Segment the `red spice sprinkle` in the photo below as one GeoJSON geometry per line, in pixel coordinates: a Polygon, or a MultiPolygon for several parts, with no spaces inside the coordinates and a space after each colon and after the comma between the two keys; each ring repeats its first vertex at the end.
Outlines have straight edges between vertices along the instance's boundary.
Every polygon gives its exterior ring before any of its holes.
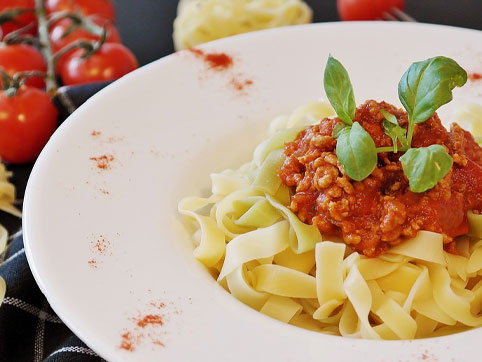
{"type": "Polygon", "coordinates": [[[110,245],[110,241],[105,239],[106,238],[101,235],[100,235],[98,240],[96,241],[94,245],[94,249],[100,253],[100,254],[104,254],[110,245]]]}
{"type": "Polygon", "coordinates": [[[148,310],[142,314],[139,310],[136,316],[127,317],[131,325],[123,329],[121,336],[121,341],[118,348],[132,352],[138,347],[148,344],[155,346],[165,347],[162,336],[166,335],[165,324],[169,322],[171,315],[180,313],[175,307],[174,302],[165,303],[158,300],[151,300],[147,306],[148,310]],[[173,305],[174,310],[167,310],[165,314],[159,314],[155,312],[153,308],[160,310],[162,308],[173,305]]]}
{"type": "Polygon", "coordinates": [[[208,64],[209,68],[220,71],[220,70],[224,70],[230,68],[233,64],[233,58],[225,53],[206,53],[199,49],[193,48],[187,49],[198,57],[200,57],[208,64]]]}
{"type": "Polygon", "coordinates": [[[203,56],[204,54],[205,53],[201,50],[196,48],[189,48],[188,51],[192,52],[194,55],[199,56],[203,56]]]}
{"type": "Polygon", "coordinates": [[[123,137],[108,137],[106,142],[109,143],[113,143],[122,141],[126,138],[122,136],[123,137]]]}
{"type": "Polygon", "coordinates": [[[422,361],[430,361],[434,362],[438,361],[438,359],[434,354],[430,355],[428,350],[425,350],[420,357],[422,361]]]}
{"type": "Polygon", "coordinates": [[[151,301],[150,305],[158,309],[164,308],[166,306],[165,303],[161,302],[158,303],[152,302],[151,301]]]}
{"type": "Polygon", "coordinates": [[[107,239],[102,235],[98,235],[100,236],[94,238],[90,243],[90,250],[92,259],[88,260],[88,265],[94,269],[100,268],[103,264],[104,258],[108,255],[113,255],[112,252],[108,253],[109,249],[111,245],[111,240],[107,239]]]}
{"type": "Polygon", "coordinates": [[[152,343],[163,347],[166,346],[159,340],[156,340],[152,341],[152,343]]]}
{"type": "Polygon", "coordinates": [[[114,156],[106,154],[96,157],[90,157],[90,160],[96,161],[97,165],[97,168],[105,170],[111,168],[110,163],[110,162],[114,160],[114,156]]]}
{"type": "Polygon", "coordinates": [[[94,259],[92,259],[88,261],[89,266],[95,269],[97,269],[97,261],[94,259]]]}
{"type": "Polygon", "coordinates": [[[469,80],[474,81],[476,81],[482,79],[482,74],[478,73],[469,73],[468,76],[469,80]]]}
{"type": "Polygon", "coordinates": [[[148,325],[152,325],[154,324],[159,325],[163,325],[162,315],[155,315],[151,314],[145,316],[140,320],[137,323],[138,326],[142,328],[146,327],[148,325]]]}
{"type": "Polygon", "coordinates": [[[100,135],[101,133],[101,132],[96,130],[92,130],[91,135],[95,137],[100,135]]]}
{"type": "Polygon", "coordinates": [[[210,67],[218,69],[225,69],[229,67],[233,64],[233,60],[232,59],[229,55],[222,53],[211,53],[213,54],[209,54],[205,55],[205,60],[210,63],[210,67]]]}
{"type": "MultiPolygon", "coordinates": [[[[218,53],[214,52],[210,53],[207,53],[200,49],[194,48],[186,49],[196,56],[204,61],[209,69],[217,71],[222,71],[226,70],[230,68],[234,65],[233,57],[225,53],[218,53]]],[[[234,90],[239,91],[244,94],[243,90],[247,87],[253,84],[253,81],[249,79],[240,79],[241,74],[239,74],[234,76],[230,79],[228,84],[234,88],[234,90]]]]}
{"type": "Polygon", "coordinates": [[[244,88],[253,84],[253,81],[248,79],[249,80],[245,80],[241,81],[235,78],[232,78],[231,80],[231,84],[233,85],[236,90],[244,90],[244,88]]]}
{"type": "Polygon", "coordinates": [[[130,333],[131,332],[126,332],[120,337],[122,337],[122,341],[120,347],[122,349],[129,351],[134,351],[135,348],[134,347],[133,338],[130,333]]]}

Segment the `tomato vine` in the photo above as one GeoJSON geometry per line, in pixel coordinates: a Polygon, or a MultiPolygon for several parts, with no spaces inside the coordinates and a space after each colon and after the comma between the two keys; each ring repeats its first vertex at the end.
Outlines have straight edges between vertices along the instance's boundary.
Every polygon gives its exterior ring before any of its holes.
{"type": "Polygon", "coordinates": [[[134,55],[123,45],[114,24],[114,7],[111,0],[3,0],[0,5],[0,109],[3,121],[0,125],[0,159],[14,163],[28,162],[34,159],[53,131],[52,120],[57,114],[52,99],[61,85],[69,85],[117,79],[138,67],[138,63],[134,55]],[[31,108],[39,112],[30,112],[31,108]],[[30,106],[22,106],[22,102],[30,106]]]}

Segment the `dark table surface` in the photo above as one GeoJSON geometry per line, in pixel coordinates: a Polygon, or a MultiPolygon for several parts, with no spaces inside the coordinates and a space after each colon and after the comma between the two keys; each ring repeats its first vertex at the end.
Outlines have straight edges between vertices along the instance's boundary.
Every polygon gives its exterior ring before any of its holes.
{"type": "MultiPolygon", "coordinates": [[[[124,42],[137,56],[141,64],[145,64],[173,52],[172,33],[172,25],[176,12],[178,0],[115,0],[117,15],[117,24],[124,42]]],[[[406,12],[420,22],[424,22],[464,27],[482,30],[482,0],[406,0],[406,12]]],[[[312,8],[314,12],[313,22],[322,22],[339,21],[336,5],[336,0],[305,0],[312,8]]]]}
{"type": "MultiPolygon", "coordinates": [[[[173,52],[172,31],[173,21],[176,14],[177,0],[114,0],[117,14],[117,24],[124,42],[136,55],[141,66],[173,52]]],[[[406,12],[420,22],[440,24],[464,27],[482,30],[482,0],[406,0],[406,12]]],[[[68,331],[65,326],[58,330],[50,332],[50,339],[45,344],[53,344],[43,353],[51,355],[37,358],[35,360],[53,361],[74,360],[99,360],[95,353],[89,350],[68,331]],[[60,358],[59,350],[71,352],[64,359],[60,358]],[[73,359],[76,351],[78,359],[73,359]]],[[[29,325],[23,322],[21,314],[17,317],[14,313],[25,313],[17,310],[10,312],[4,305],[0,312],[0,361],[5,354],[18,357],[13,360],[27,360],[19,357],[28,355],[17,351],[16,346],[17,340],[15,332],[21,337],[30,334],[29,325]],[[7,332],[1,322],[13,325],[7,332]]],[[[314,9],[314,22],[330,22],[339,20],[336,8],[336,0],[307,0],[306,2],[314,9]]],[[[23,275],[19,274],[19,266],[12,266],[12,270],[9,275],[17,275],[17,280],[21,276],[25,281],[15,286],[17,291],[26,293],[25,298],[45,300],[36,286],[24,259],[23,275]]],[[[32,165],[10,166],[9,169],[15,173],[12,181],[17,187],[19,199],[23,197],[24,190],[32,165]]],[[[20,220],[2,213],[0,217],[0,222],[7,225],[11,232],[20,226],[20,220]]],[[[10,249],[10,255],[24,247],[20,236],[17,245],[10,249]]],[[[18,342],[22,350],[31,348],[23,342],[18,342]]],[[[50,311],[48,307],[42,304],[42,311],[50,311]]]]}

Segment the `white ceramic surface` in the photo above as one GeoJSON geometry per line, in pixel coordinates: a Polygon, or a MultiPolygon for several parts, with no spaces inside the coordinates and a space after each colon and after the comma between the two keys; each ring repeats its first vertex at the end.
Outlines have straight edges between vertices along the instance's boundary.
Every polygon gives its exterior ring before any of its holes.
{"type": "MultiPolygon", "coordinates": [[[[35,278],[54,310],[81,339],[107,360],[118,361],[406,361],[468,361],[478,357],[482,329],[442,338],[400,342],[357,340],[323,335],[280,323],[246,307],[224,291],[193,258],[190,237],[182,226],[176,210],[179,199],[188,195],[198,195],[209,187],[209,173],[237,166],[250,159],[254,146],[264,137],[270,118],[323,95],[322,73],[329,52],[340,60],[349,70],[358,104],[369,98],[390,101],[398,105],[397,92],[398,80],[411,62],[437,55],[451,56],[469,71],[482,71],[482,32],[439,26],[379,22],[319,24],[279,29],[244,35],[211,43],[201,47],[207,51],[226,52],[235,58],[231,70],[219,72],[210,69],[197,57],[188,51],[171,55],[134,72],[95,95],[70,117],[54,134],[37,161],[28,184],[24,207],[24,236],[27,256],[35,278]],[[142,328],[136,324],[143,315],[163,313],[164,324],[142,328]],[[107,169],[100,169],[91,157],[114,156],[107,169]],[[233,84],[233,78],[237,81],[253,80],[240,92],[233,84]],[[120,348],[124,336],[125,343],[131,339],[134,352],[120,348]]],[[[455,92],[455,101],[443,109],[442,115],[450,116],[450,108],[463,101],[482,97],[481,80],[455,92]]]]}

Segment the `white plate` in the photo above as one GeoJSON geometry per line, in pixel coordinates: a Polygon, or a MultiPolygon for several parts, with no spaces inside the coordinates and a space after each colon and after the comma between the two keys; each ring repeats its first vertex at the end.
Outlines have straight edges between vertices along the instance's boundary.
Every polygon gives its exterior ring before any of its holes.
{"type": "MultiPolygon", "coordinates": [[[[381,23],[332,23],[286,28],[244,35],[211,43],[202,48],[209,51],[226,52],[234,57],[233,69],[216,72],[188,51],[168,56],[129,75],[95,95],[58,129],[38,159],[29,180],[24,207],[24,230],[26,253],[35,278],[54,310],[84,342],[106,359],[124,361],[324,361],[362,359],[372,361],[405,360],[464,361],[479,355],[482,329],[442,338],[397,342],[358,340],[327,336],[280,323],[246,307],[224,291],[193,258],[190,237],[181,225],[176,209],[179,199],[188,195],[198,195],[209,187],[209,173],[237,166],[250,159],[253,148],[265,136],[270,118],[323,95],[322,73],[329,52],[340,59],[349,71],[358,104],[369,98],[391,101],[398,105],[397,82],[411,62],[438,55],[451,56],[470,72],[482,69],[482,32],[419,24],[381,23]],[[164,325],[137,326],[138,319],[148,314],[163,314],[164,325]],[[99,169],[91,158],[106,154],[114,157],[108,169],[99,169]],[[238,81],[252,80],[253,84],[240,91],[231,83],[233,78],[238,81]],[[120,348],[123,336],[132,338],[134,352],[120,348]]],[[[481,82],[473,82],[455,93],[455,101],[441,112],[450,115],[450,108],[464,100],[481,97],[481,82]]]]}

